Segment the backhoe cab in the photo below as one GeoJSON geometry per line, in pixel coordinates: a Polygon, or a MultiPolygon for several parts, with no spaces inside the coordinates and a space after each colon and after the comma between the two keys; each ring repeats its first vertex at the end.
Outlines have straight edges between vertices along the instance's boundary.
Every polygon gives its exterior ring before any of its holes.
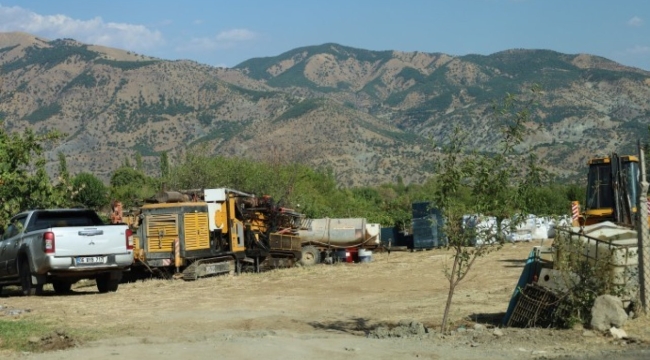
{"type": "Polygon", "coordinates": [[[630,155],[620,156],[614,153],[608,156],[590,159],[588,163],[589,167],[587,187],[587,197],[584,211],[578,218],[578,225],[584,226],[609,221],[622,225],[634,226],[638,208],[636,204],[639,185],[639,162],[638,157],[630,155]]]}

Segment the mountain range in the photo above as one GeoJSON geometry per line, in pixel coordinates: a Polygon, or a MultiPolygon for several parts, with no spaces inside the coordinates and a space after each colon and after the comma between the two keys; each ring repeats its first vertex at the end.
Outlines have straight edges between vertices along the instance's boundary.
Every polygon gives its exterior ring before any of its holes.
{"type": "Polygon", "coordinates": [[[524,94],[534,84],[541,86],[532,111],[534,121],[526,125],[538,130],[519,147],[521,152],[533,151],[558,178],[573,179],[584,175],[588,157],[611,152],[634,152],[637,138],[647,138],[650,119],[650,72],[625,66],[599,56],[530,49],[511,49],[488,55],[455,56],[437,53],[362,50],[332,43],[298,48],[276,56],[250,59],[232,68],[214,67],[187,60],[169,61],[127,51],[77,42],[72,39],[47,40],[26,33],[0,33],[0,118],[6,128],[13,132],[29,127],[39,131],[58,130],[65,133],[64,139],[47,152],[49,170],[54,171],[58,152],[64,152],[71,172],[89,171],[104,179],[136,153],[141,155],[148,173],[157,174],[159,155],[166,150],[172,162],[181,161],[187,151],[286,163],[296,162],[332,171],[341,186],[371,185],[400,180],[406,183],[421,182],[432,175],[440,147],[457,126],[469,133],[467,148],[485,152],[495,151],[497,130],[492,107],[507,94],[524,94]]]}

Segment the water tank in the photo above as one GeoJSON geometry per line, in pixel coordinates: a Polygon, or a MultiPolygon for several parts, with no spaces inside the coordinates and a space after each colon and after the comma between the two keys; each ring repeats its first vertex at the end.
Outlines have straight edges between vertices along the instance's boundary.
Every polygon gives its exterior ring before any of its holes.
{"type": "Polygon", "coordinates": [[[321,246],[344,247],[353,247],[363,245],[367,242],[370,242],[375,245],[374,241],[368,241],[366,234],[366,218],[323,218],[321,219],[310,219],[306,221],[306,229],[299,230],[298,235],[301,237],[303,244],[308,243],[321,246]]]}
{"type": "MultiPolygon", "coordinates": [[[[584,227],[581,235],[578,228],[573,228],[573,232],[570,234],[571,240],[578,244],[582,245],[581,254],[587,258],[590,263],[605,262],[611,271],[612,280],[614,285],[620,286],[628,290],[632,289],[638,285],[638,247],[637,232],[632,229],[617,225],[611,222],[603,222],[584,227]]],[[[568,234],[564,232],[560,232],[560,241],[566,238],[568,234]]]]}

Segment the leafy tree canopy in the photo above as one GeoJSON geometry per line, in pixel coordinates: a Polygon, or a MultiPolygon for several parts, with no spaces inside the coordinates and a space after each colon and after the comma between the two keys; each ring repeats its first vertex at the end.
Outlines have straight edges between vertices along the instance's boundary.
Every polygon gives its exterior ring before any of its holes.
{"type": "Polygon", "coordinates": [[[99,210],[103,207],[107,205],[109,201],[108,196],[108,190],[102,181],[93,174],[83,172],[76,175],[72,180],[72,184],[76,192],[73,197],[74,201],[81,205],[95,210],[99,210]]]}
{"type": "Polygon", "coordinates": [[[143,186],[146,182],[146,177],[141,171],[124,166],[114,171],[111,177],[110,182],[111,187],[121,187],[129,185],[138,185],[143,186]]]}
{"type": "Polygon", "coordinates": [[[43,156],[44,147],[56,141],[62,136],[58,133],[52,132],[40,135],[35,134],[30,128],[21,133],[8,133],[4,128],[0,126],[0,224],[3,228],[12,216],[22,211],[34,208],[65,207],[71,204],[71,194],[66,187],[54,187],[45,169],[45,160],[43,156]]]}

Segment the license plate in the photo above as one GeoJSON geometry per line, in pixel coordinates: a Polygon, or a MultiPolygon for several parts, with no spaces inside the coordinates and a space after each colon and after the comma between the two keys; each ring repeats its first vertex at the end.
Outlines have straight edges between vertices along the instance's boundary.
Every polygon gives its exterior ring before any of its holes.
{"type": "Polygon", "coordinates": [[[89,257],[77,257],[76,260],[76,264],[79,265],[99,264],[103,264],[106,263],[106,257],[104,256],[93,256],[89,257]]]}

